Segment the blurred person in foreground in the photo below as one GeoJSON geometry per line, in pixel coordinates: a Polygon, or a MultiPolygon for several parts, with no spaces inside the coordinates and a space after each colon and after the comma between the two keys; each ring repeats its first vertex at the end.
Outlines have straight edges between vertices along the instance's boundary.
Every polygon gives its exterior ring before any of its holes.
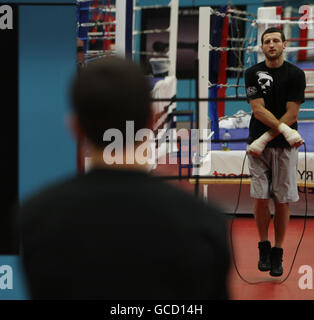
{"type": "MultiPolygon", "coordinates": [[[[134,121],[134,131],[152,127],[152,114],[149,84],[139,68],[129,61],[111,57],[97,60],[89,64],[76,75],[71,88],[72,112],[69,123],[72,131],[77,139],[86,139],[91,157],[91,170],[48,187],[30,198],[21,206],[18,217],[22,247],[22,257],[32,299],[224,299],[228,299],[227,278],[229,266],[229,253],[224,216],[213,204],[208,204],[148,174],[148,166],[140,161],[128,161],[130,145],[124,143],[131,140],[126,131],[126,121],[134,121]],[[109,129],[114,129],[113,133],[120,132],[124,142],[123,148],[117,148],[108,154],[106,160],[105,149],[118,142],[105,137],[109,129]],[[123,162],[108,164],[110,156],[123,162]]],[[[135,149],[140,145],[132,137],[131,141],[135,149]]]]}

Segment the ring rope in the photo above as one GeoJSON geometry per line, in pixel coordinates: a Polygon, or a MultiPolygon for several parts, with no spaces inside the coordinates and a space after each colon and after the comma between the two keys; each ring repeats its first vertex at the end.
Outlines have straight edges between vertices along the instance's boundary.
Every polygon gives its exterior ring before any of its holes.
{"type": "Polygon", "coordinates": [[[81,11],[92,11],[94,10],[104,12],[109,12],[114,13],[116,12],[116,8],[111,6],[109,7],[103,6],[99,6],[101,7],[83,7],[78,9],[81,11]]]}
{"type": "Polygon", "coordinates": [[[220,51],[243,51],[250,50],[249,48],[251,47],[242,48],[244,47],[215,47],[210,44],[209,45],[209,50],[220,51]]]}
{"type": "Polygon", "coordinates": [[[96,21],[94,22],[78,23],[77,26],[80,27],[91,27],[98,26],[115,25],[117,21],[105,22],[96,21]]]}
{"type": "Polygon", "coordinates": [[[237,88],[240,87],[245,87],[245,85],[229,84],[219,84],[211,83],[209,80],[208,82],[208,87],[210,88],[216,87],[218,88],[223,87],[230,88],[228,87],[232,88],[231,87],[237,88]]]}
{"type": "Polygon", "coordinates": [[[115,32],[111,32],[102,31],[98,32],[88,32],[88,36],[106,36],[113,37],[117,34],[115,32]]]}
{"type": "Polygon", "coordinates": [[[233,71],[237,72],[241,72],[247,69],[248,68],[238,67],[226,67],[225,70],[233,71]]]}
{"type": "Polygon", "coordinates": [[[254,43],[256,39],[254,38],[227,38],[228,41],[237,42],[253,42],[254,40],[254,43]]]}
{"type": "Polygon", "coordinates": [[[114,40],[117,38],[113,37],[108,36],[110,37],[105,36],[101,37],[102,36],[97,36],[93,37],[81,37],[80,39],[85,41],[85,40],[89,41],[96,40],[114,40]]]}
{"type": "Polygon", "coordinates": [[[228,9],[229,14],[230,13],[234,13],[239,15],[243,15],[250,16],[256,18],[257,16],[255,14],[247,12],[248,11],[243,11],[235,9],[228,9]]]}
{"type": "Polygon", "coordinates": [[[295,21],[285,20],[265,19],[258,19],[254,21],[256,22],[254,23],[259,24],[311,24],[309,25],[314,24],[314,20],[308,21],[295,21]]]}
{"type": "Polygon", "coordinates": [[[111,51],[97,50],[87,50],[86,55],[85,53],[86,57],[88,55],[100,55],[104,54],[102,55],[107,55],[115,51],[109,50],[111,51]]]}
{"type": "Polygon", "coordinates": [[[140,7],[141,6],[136,6],[132,9],[137,11],[141,10],[150,9],[154,9],[169,8],[170,6],[170,2],[169,5],[152,5],[140,7]]]}
{"type": "Polygon", "coordinates": [[[133,50],[132,53],[135,54],[146,55],[157,56],[161,56],[168,57],[169,55],[168,51],[167,53],[152,52],[146,51],[139,51],[133,50]]]}
{"type": "Polygon", "coordinates": [[[251,22],[256,21],[251,19],[250,19],[237,16],[232,15],[228,13],[222,13],[218,11],[211,8],[210,10],[211,14],[222,17],[225,18],[223,17],[228,17],[230,19],[234,19],[244,21],[251,22]]]}
{"type": "MultiPolygon", "coordinates": [[[[210,50],[219,51],[246,51],[250,53],[251,52],[260,52],[262,51],[260,47],[261,46],[248,46],[244,48],[236,48],[218,47],[214,47],[210,45],[209,46],[210,50]]],[[[307,47],[286,47],[285,50],[287,52],[296,52],[300,50],[314,50],[314,46],[309,47],[309,46],[307,47]]]]}
{"type": "Polygon", "coordinates": [[[144,31],[137,30],[133,31],[133,35],[149,34],[158,33],[168,33],[170,32],[170,28],[166,28],[168,29],[154,29],[142,30],[144,31]]]}
{"type": "Polygon", "coordinates": [[[289,38],[291,39],[286,39],[286,41],[292,42],[307,41],[314,41],[314,38],[289,38]]]}

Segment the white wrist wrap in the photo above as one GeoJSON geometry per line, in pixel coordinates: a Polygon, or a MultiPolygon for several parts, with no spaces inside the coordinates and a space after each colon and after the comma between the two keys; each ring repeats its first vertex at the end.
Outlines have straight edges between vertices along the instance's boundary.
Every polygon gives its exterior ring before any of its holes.
{"type": "Polygon", "coordinates": [[[284,135],[285,137],[288,136],[290,135],[288,134],[290,134],[292,130],[289,126],[284,123],[280,123],[278,127],[278,131],[284,135]]]}
{"type": "Polygon", "coordinates": [[[252,142],[248,147],[247,150],[249,153],[253,153],[257,155],[261,155],[267,144],[267,143],[273,139],[273,137],[269,132],[265,132],[264,134],[257,139],[252,142]]]}
{"type": "Polygon", "coordinates": [[[290,145],[291,146],[293,146],[303,140],[299,133],[296,130],[292,129],[284,123],[281,123],[278,127],[278,131],[283,134],[285,138],[290,145]]]}

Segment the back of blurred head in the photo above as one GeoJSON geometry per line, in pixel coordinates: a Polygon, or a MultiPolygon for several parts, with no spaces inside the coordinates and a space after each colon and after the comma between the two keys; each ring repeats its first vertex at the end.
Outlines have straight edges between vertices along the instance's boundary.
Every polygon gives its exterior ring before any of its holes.
{"type": "Polygon", "coordinates": [[[124,141],[126,141],[126,121],[134,121],[134,131],[144,128],[150,128],[152,113],[150,102],[150,88],[148,82],[140,68],[130,61],[115,57],[105,57],[90,63],[77,74],[73,82],[71,90],[72,106],[73,110],[72,129],[75,133],[78,139],[87,138],[88,143],[92,145],[95,149],[100,149],[110,142],[103,142],[103,136],[105,131],[112,128],[120,130],[123,135],[124,141]]]}

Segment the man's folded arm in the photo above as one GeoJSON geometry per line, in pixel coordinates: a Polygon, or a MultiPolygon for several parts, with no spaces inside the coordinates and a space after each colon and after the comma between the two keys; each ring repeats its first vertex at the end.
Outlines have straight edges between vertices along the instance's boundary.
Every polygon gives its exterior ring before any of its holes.
{"type": "Polygon", "coordinates": [[[288,101],[286,107],[287,111],[279,120],[268,110],[265,107],[263,98],[258,98],[250,101],[250,104],[255,117],[257,119],[272,129],[266,132],[252,143],[248,148],[248,152],[254,155],[258,156],[262,153],[268,142],[269,142],[281,133],[285,138],[291,146],[299,147],[304,142],[302,138],[297,131],[290,128],[289,126],[297,121],[297,119],[301,103],[301,101],[288,101]]]}

